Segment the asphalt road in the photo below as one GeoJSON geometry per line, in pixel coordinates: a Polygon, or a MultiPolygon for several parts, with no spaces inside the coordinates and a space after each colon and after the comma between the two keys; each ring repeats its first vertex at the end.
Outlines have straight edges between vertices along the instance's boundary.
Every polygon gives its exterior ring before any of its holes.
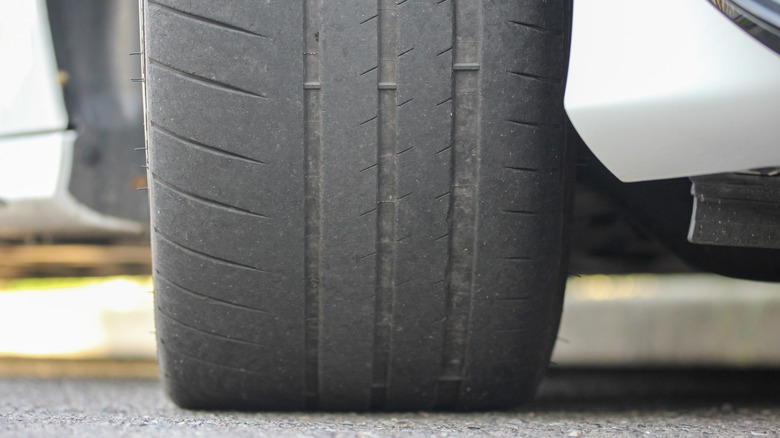
{"type": "Polygon", "coordinates": [[[506,412],[468,413],[385,413],[381,414],[192,412],[178,409],[166,399],[157,381],[149,378],[31,378],[7,377],[0,379],[0,437],[83,436],[163,436],[168,437],[191,436],[239,437],[248,436],[338,437],[391,436],[405,437],[490,436],[688,436],[777,437],[780,424],[780,371],[744,372],[701,370],[666,370],[644,371],[618,370],[556,370],[543,384],[537,402],[531,406],[506,412]]]}

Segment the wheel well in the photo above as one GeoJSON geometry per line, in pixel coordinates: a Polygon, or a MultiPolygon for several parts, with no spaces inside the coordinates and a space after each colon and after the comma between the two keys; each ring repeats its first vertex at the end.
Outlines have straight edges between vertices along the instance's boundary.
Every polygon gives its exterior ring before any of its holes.
{"type": "Polygon", "coordinates": [[[766,281],[780,281],[780,251],[772,249],[731,247],[693,244],[687,240],[692,211],[691,182],[685,178],[633,183],[622,183],[604,167],[579,138],[574,138],[578,146],[577,186],[571,249],[570,271],[575,274],[612,273],[641,273],[710,272],[732,277],[766,281]]]}

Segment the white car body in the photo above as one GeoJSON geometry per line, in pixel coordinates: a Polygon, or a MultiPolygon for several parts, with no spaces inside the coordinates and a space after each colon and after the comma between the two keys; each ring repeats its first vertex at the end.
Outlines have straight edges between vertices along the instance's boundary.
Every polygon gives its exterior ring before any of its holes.
{"type": "Polygon", "coordinates": [[[581,137],[603,164],[621,180],[627,182],[702,175],[778,166],[780,160],[780,56],[752,37],[706,0],[574,0],[571,52],[565,101],[566,111],[581,137]]]}
{"type": "Polygon", "coordinates": [[[63,97],[60,75],[57,68],[45,0],[4,3],[0,17],[0,56],[6,68],[0,69],[0,238],[22,238],[35,235],[90,236],[137,234],[144,232],[143,223],[111,217],[97,212],[78,202],[68,190],[76,132],[68,130],[68,117],[63,97]]]}

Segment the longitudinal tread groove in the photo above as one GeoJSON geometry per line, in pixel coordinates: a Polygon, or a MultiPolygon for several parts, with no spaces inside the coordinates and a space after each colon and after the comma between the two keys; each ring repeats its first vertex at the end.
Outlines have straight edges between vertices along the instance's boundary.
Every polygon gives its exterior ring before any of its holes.
{"type": "Polygon", "coordinates": [[[225,341],[233,342],[246,345],[268,348],[268,346],[263,344],[230,337],[217,333],[212,332],[183,322],[166,311],[160,306],[157,306],[156,309],[161,315],[174,323],[190,330],[195,331],[220,340],[225,341]]]}
{"type": "Polygon", "coordinates": [[[305,285],[304,394],[305,407],[309,409],[317,408],[319,401],[319,364],[321,301],[320,292],[321,276],[322,214],[322,126],[321,103],[322,96],[320,87],[312,88],[305,85],[312,83],[320,84],[322,80],[320,72],[320,33],[322,25],[321,0],[305,0],[304,8],[303,38],[305,47],[304,54],[304,133],[305,177],[304,204],[305,228],[304,269],[305,285]]]}
{"type": "Polygon", "coordinates": [[[261,38],[269,38],[268,36],[222,22],[205,17],[197,15],[184,11],[153,1],[148,1],[149,4],[154,4],[155,6],[160,8],[190,19],[201,22],[230,31],[261,38]]]}
{"type": "Polygon", "coordinates": [[[152,129],[187,144],[192,147],[198,148],[207,152],[237,160],[255,164],[266,164],[268,163],[230,152],[225,151],[219,148],[192,140],[174,132],[154,122],[149,122],[148,126],[152,129]]]}
{"type": "Polygon", "coordinates": [[[462,382],[464,378],[473,287],[476,251],[478,165],[479,167],[480,117],[480,68],[459,68],[463,65],[480,66],[482,5],[480,0],[453,0],[452,115],[451,166],[451,191],[449,213],[448,261],[446,277],[447,308],[442,355],[442,366],[436,404],[439,408],[453,408],[458,407],[462,382]]]}
{"type": "Polygon", "coordinates": [[[158,270],[154,270],[155,277],[187,294],[197,298],[216,302],[218,304],[243,310],[247,310],[265,314],[269,313],[268,311],[258,308],[227,301],[223,300],[207,295],[196,292],[177,283],[169,279],[158,270]]]}
{"type": "Polygon", "coordinates": [[[266,95],[259,94],[246,90],[221,82],[186,72],[156,59],[149,57],[147,59],[149,64],[168,71],[189,80],[197,82],[210,87],[225,91],[262,99],[268,99],[266,95]]]}
{"type": "Polygon", "coordinates": [[[192,192],[188,191],[168,182],[155,173],[151,172],[152,180],[160,184],[186,198],[198,203],[200,203],[212,208],[216,208],[233,213],[241,214],[263,219],[269,219],[268,216],[237,207],[198,195],[192,192]]]}
{"type": "Polygon", "coordinates": [[[396,222],[397,174],[398,161],[397,156],[397,111],[398,104],[396,84],[398,80],[398,12],[395,0],[377,0],[378,17],[377,22],[377,49],[378,55],[377,96],[377,213],[375,299],[375,324],[371,399],[370,404],[372,408],[382,408],[386,405],[387,385],[389,368],[393,303],[393,297],[395,292],[396,222]]]}
{"type": "Polygon", "coordinates": [[[185,251],[219,263],[240,268],[248,269],[257,272],[268,273],[268,271],[249,265],[244,264],[217,257],[185,246],[173,239],[155,227],[154,230],[157,235],[165,241],[178,248],[185,251]]]}

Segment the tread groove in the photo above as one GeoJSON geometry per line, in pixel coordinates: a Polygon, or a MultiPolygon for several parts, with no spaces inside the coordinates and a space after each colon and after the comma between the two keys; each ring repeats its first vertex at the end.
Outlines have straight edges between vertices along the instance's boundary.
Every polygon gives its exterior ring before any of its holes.
{"type": "Polygon", "coordinates": [[[162,232],[156,227],[154,227],[154,231],[158,236],[172,245],[180,249],[185,251],[219,263],[235,267],[246,269],[253,271],[265,273],[269,273],[268,271],[249,265],[235,262],[221,258],[187,247],[176,241],[166,234],[162,232]]]}
{"type": "Polygon", "coordinates": [[[406,50],[398,54],[398,56],[399,58],[410,52],[414,50],[414,47],[411,48],[406,50]]]}
{"type": "Polygon", "coordinates": [[[359,217],[362,217],[368,215],[377,211],[377,208],[374,208],[359,214],[359,217]]]}
{"type": "Polygon", "coordinates": [[[537,215],[544,214],[546,213],[541,213],[537,211],[529,210],[511,210],[505,209],[501,211],[504,213],[510,214],[529,215],[537,215]]]}
{"type": "Polygon", "coordinates": [[[405,101],[396,105],[399,107],[403,106],[413,101],[415,99],[411,98],[410,98],[405,101]]]}
{"type": "Polygon", "coordinates": [[[207,198],[198,195],[183,189],[165,180],[155,173],[151,172],[152,179],[169,189],[189,199],[201,204],[238,214],[246,215],[263,219],[269,219],[269,217],[259,213],[254,212],[227,204],[207,198]]]}
{"type": "Polygon", "coordinates": [[[376,14],[360,22],[361,25],[368,23],[368,22],[377,18],[378,18],[378,15],[376,14]]]}
{"type": "Polygon", "coordinates": [[[363,260],[376,255],[377,254],[374,250],[374,252],[372,252],[363,256],[361,256],[360,255],[359,260],[363,260]]]}
{"type": "Polygon", "coordinates": [[[397,155],[401,156],[400,155],[409,151],[413,149],[413,146],[410,146],[398,152],[397,155]]]}
{"type": "Polygon", "coordinates": [[[397,151],[397,118],[398,106],[397,87],[389,87],[384,84],[396,84],[398,80],[398,58],[404,54],[398,55],[398,14],[396,0],[377,0],[378,17],[377,24],[377,59],[378,63],[377,84],[377,220],[375,271],[375,322],[372,372],[372,389],[370,399],[370,407],[382,410],[386,405],[393,313],[393,302],[395,291],[396,233],[396,213],[398,166],[397,151]]]}
{"type": "Polygon", "coordinates": [[[148,1],[149,4],[152,4],[159,8],[192,20],[197,21],[238,33],[262,38],[271,39],[268,36],[258,33],[250,31],[246,29],[215,20],[204,17],[177,9],[167,5],[165,5],[155,1],[148,1]]]}
{"type": "Polygon", "coordinates": [[[448,151],[452,149],[452,144],[449,144],[449,145],[437,151],[436,151],[435,155],[438,155],[446,151],[448,151]]]}
{"type": "Polygon", "coordinates": [[[516,171],[535,173],[557,173],[559,169],[543,169],[526,167],[512,166],[505,166],[504,168],[509,170],[516,171]]]}
{"type": "Polygon", "coordinates": [[[545,83],[558,84],[562,83],[562,79],[558,78],[539,75],[529,73],[512,71],[508,71],[509,74],[522,77],[536,80],[545,83]]]}
{"type": "Polygon", "coordinates": [[[451,46],[439,52],[436,56],[441,56],[452,51],[453,49],[453,47],[451,46]]]}
{"type": "Polygon", "coordinates": [[[375,66],[361,73],[360,72],[360,76],[362,76],[378,69],[378,66],[375,66]]]}
{"type": "Polygon", "coordinates": [[[555,123],[551,123],[535,122],[518,120],[508,119],[506,121],[513,124],[530,127],[537,128],[542,128],[559,129],[562,125],[555,123]]]}
{"type": "Polygon", "coordinates": [[[221,334],[211,332],[189,324],[185,323],[174,317],[169,313],[163,310],[160,305],[155,308],[163,316],[176,324],[186,328],[190,330],[205,334],[205,335],[216,338],[221,340],[234,342],[236,343],[260,347],[268,348],[267,345],[257,343],[229,337],[221,334]]]}
{"type": "Polygon", "coordinates": [[[453,0],[452,67],[452,112],[451,125],[452,139],[449,147],[436,153],[451,149],[450,199],[448,217],[448,258],[446,272],[446,319],[444,326],[441,371],[435,404],[437,408],[458,408],[462,384],[467,374],[466,365],[476,254],[478,172],[480,149],[480,69],[461,69],[461,65],[480,65],[482,8],[480,0],[453,0]]]}
{"type": "Polygon", "coordinates": [[[238,372],[254,375],[263,376],[268,376],[264,373],[262,373],[248,370],[243,368],[235,367],[218,363],[212,362],[184,352],[172,347],[163,339],[159,337],[159,342],[167,349],[179,355],[187,358],[194,361],[205,364],[209,366],[217,367],[227,369],[238,372]]]}
{"type": "Polygon", "coordinates": [[[163,134],[173,138],[191,146],[205,151],[214,154],[254,164],[260,164],[264,165],[268,163],[238,154],[225,151],[219,148],[195,141],[196,140],[189,139],[157,124],[157,123],[149,121],[150,128],[163,134]]]}
{"type": "Polygon", "coordinates": [[[269,313],[268,311],[250,306],[235,303],[223,300],[196,292],[179,284],[163,275],[159,270],[155,270],[156,277],[184,292],[200,299],[204,299],[216,302],[226,306],[233,307],[244,310],[248,310],[266,314],[269,313]]]}
{"type": "Polygon", "coordinates": [[[407,235],[403,237],[398,239],[397,242],[400,242],[412,237],[412,234],[408,234],[410,235],[407,235]]]}
{"type": "Polygon", "coordinates": [[[172,66],[154,58],[148,57],[147,60],[149,64],[170,72],[174,74],[185,78],[191,81],[198,82],[210,87],[255,98],[268,99],[268,97],[264,95],[256,93],[237,87],[187,72],[172,66]]]}
{"type": "Polygon", "coordinates": [[[376,163],[373,164],[365,168],[360,170],[359,173],[362,173],[374,168],[376,168],[378,164],[376,163]]]}
{"type": "Polygon", "coordinates": [[[304,155],[305,165],[304,190],[305,242],[304,253],[305,303],[304,315],[305,319],[304,338],[304,404],[307,409],[318,408],[320,395],[320,334],[321,304],[320,286],[321,282],[322,210],[322,115],[321,111],[322,99],[321,87],[311,87],[307,88],[306,84],[322,83],[320,60],[320,34],[322,26],[321,0],[304,0],[304,11],[303,36],[305,46],[304,71],[304,155]]]}
{"type": "Polygon", "coordinates": [[[563,32],[560,30],[549,28],[542,26],[525,22],[514,20],[508,20],[509,22],[518,26],[527,28],[535,30],[539,32],[556,36],[562,36],[563,32]]]}

